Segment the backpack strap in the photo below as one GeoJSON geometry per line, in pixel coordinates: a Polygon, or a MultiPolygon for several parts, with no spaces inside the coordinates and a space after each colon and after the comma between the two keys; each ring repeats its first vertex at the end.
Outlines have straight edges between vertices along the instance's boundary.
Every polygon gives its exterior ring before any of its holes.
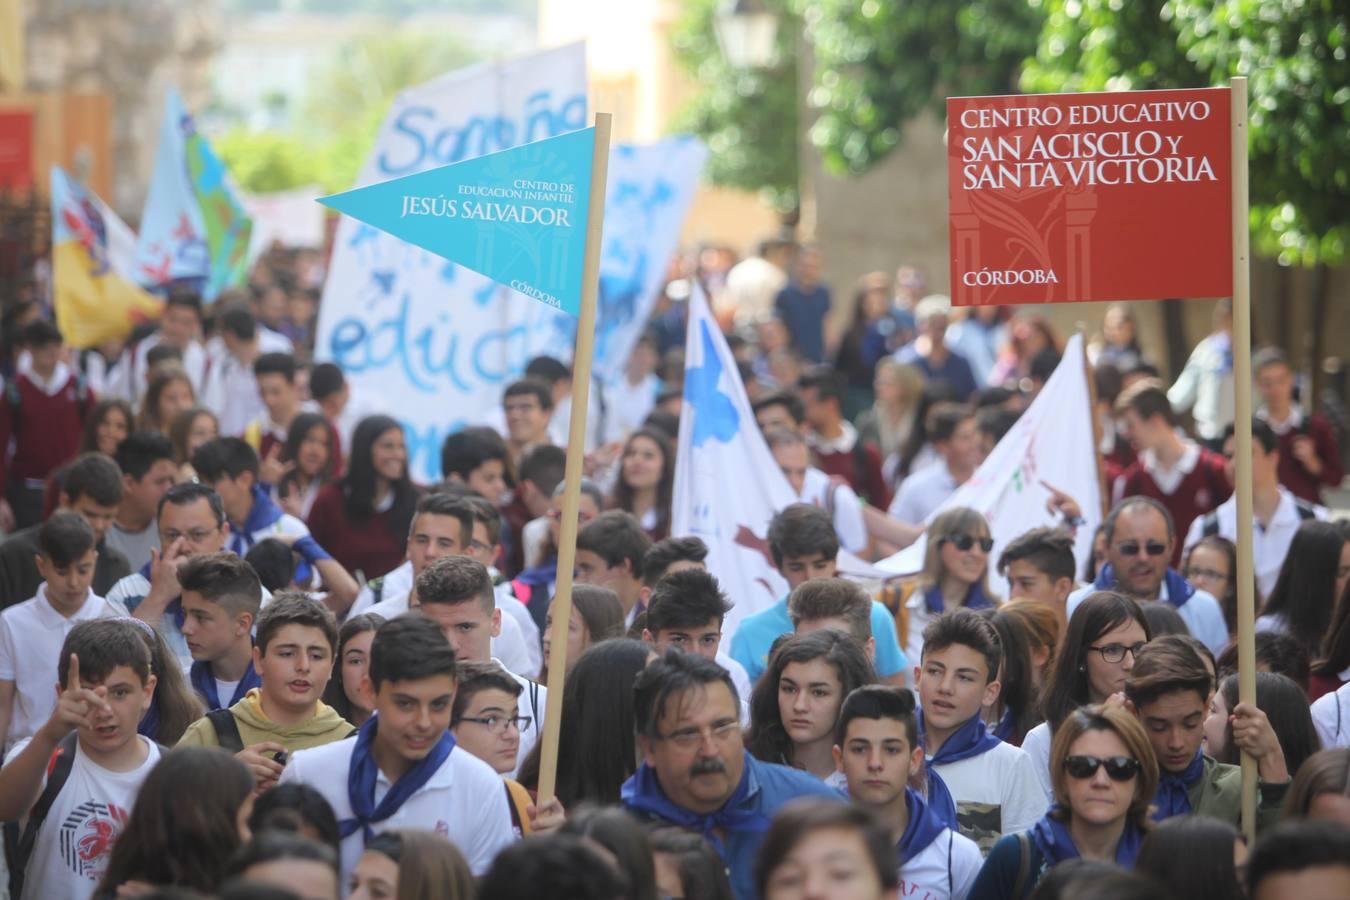
{"type": "Polygon", "coordinates": [[[228,707],[207,712],[206,717],[213,727],[220,747],[232,754],[240,752],[244,749],[243,741],[235,718],[228,707]]]}
{"type": "Polygon", "coordinates": [[[40,831],[54,803],[68,780],[73,767],[78,737],[76,732],[72,731],[57,746],[48,763],[46,785],[32,809],[17,848],[15,856],[8,861],[10,873],[10,897],[17,898],[22,895],[25,871],[40,831]]]}
{"type": "Polygon", "coordinates": [[[532,829],[526,812],[527,806],[531,803],[531,799],[526,789],[518,782],[513,779],[503,779],[508,799],[508,804],[513,822],[523,836],[531,833],[532,829]]]}
{"type": "Polygon", "coordinates": [[[1015,900],[1019,900],[1025,895],[1030,875],[1030,857],[1031,845],[1029,836],[1027,832],[1021,832],[1016,835],[1018,845],[1019,857],[1018,868],[1012,891],[1010,895],[1015,900]]]}

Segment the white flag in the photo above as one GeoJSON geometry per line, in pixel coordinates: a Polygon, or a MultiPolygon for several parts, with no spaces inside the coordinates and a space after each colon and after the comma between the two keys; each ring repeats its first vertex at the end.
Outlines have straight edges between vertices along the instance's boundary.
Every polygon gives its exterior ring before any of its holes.
{"type": "Polygon", "coordinates": [[[706,564],[734,605],[724,624],[724,643],[729,642],[739,621],[776,603],[787,592],[787,584],[774,567],[767,540],[768,526],[775,512],[797,500],[758,428],[735,361],[701,291],[696,285],[688,302],[684,392],[679,434],[672,514],[672,535],[701,537],[710,549],[706,564]]]}
{"type": "MultiPolygon", "coordinates": [[[[1012,540],[1034,527],[1058,525],[1060,518],[1046,507],[1051,495],[1047,484],[1069,495],[1080,505],[1085,522],[1076,531],[1075,556],[1080,572],[1091,551],[1093,538],[1101,517],[1101,497],[1093,443],[1092,417],[1081,335],[1073,335],[1066,344],[1061,361],[1037,397],[972,476],[928,518],[956,505],[980,511],[989,523],[994,546],[989,556],[991,571],[1004,547],[1012,540]]],[[[912,546],[876,564],[878,568],[900,575],[916,574],[922,567],[926,540],[922,536],[912,546]]]]}

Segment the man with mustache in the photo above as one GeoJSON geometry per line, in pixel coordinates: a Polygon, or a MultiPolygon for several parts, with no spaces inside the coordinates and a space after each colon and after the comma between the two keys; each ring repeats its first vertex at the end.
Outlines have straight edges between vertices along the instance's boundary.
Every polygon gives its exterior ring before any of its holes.
{"type": "Polygon", "coordinates": [[[621,787],[621,800],[629,811],[644,819],[667,822],[705,835],[727,864],[736,896],[745,900],[755,899],[754,859],[772,817],[782,805],[800,796],[819,795],[842,801],[842,797],[823,782],[806,772],[757,760],[745,750],[739,716],[739,701],[729,673],[715,662],[696,653],[684,653],[672,648],[640,673],[634,685],[634,715],[642,761],[636,773],[621,787]]]}

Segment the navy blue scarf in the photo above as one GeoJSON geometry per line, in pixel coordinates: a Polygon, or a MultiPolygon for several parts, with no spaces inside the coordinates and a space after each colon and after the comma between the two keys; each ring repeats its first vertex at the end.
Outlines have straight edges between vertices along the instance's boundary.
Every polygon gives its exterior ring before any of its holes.
{"type": "MultiPolygon", "coordinates": [[[[1167,602],[1174,607],[1179,608],[1184,605],[1196,592],[1196,588],[1179,573],[1170,567],[1166,570],[1165,581],[1167,596],[1167,602]]],[[[1118,590],[1114,570],[1110,563],[1104,563],[1093,586],[1101,590],[1118,590]]]]}
{"type": "Polygon", "coordinates": [[[717,827],[728,833],[763,832],[769,828],[769,818],[757,809],[743,809],[739,807],[750,797],[750,763],[746,752],[747,759],[741,780],[732,795],[720,809],[710,814],[695,813],[673,803],[662,790],[655,772],[644,762],[621,787],[621,800],[628,807],[698,833],[711,842],[720,854],[725,855],[725,849],[714,832],[717,827]]]}
{"type": "MultiPolygon", "coordinates": [[[[994,607],[993,603],[985,592],[982,582],[976,582],[971,586],[964,603],[964,608],[977,610],[994,607]]],[[[940,586],[935,585],[924,592],[924,601],[929,612],[935,615],[942,615],[945,611],[942,594],[940,586]]]]}
{"type": "Polygon", "coordinates": [[[1203,751],[1198,751],[1183,773],[1177,774],[1161,771],[1158,788],[1155,796],[1153,817],[1155,821],[1161,821],[1174,816],[1192,813],[1192,808],[1187,789],[1192,786],[1202,777],[1204,769],[1203,751]]]}
{"type": "MultiPolygon", "coordinates": [[[[1045,815],[1033,827],[1030,833],[1031,839],[1044,857],[1047,868],[1065,861],[1079,858],[1080,854],[1065,823],[1045,815]]],[[[1115,853],[1115,863],[1126,869],[1133,869],[1142,841],[1142,833],[1132,820],[1127,820],[1115,853]]]]}
{"type": "MultiPolygon", "coordinates": [[[[1001,743],[999,739],[989,732],[987,726],[977,714],[957,728],[943,743],[937,753],[930,757],[928,761],[930,766],[934,766],[961,761],[987,752],[1001,743]]],[[[924,719],[922,709],[917,716],[922,741],[924,733],[924,719]]]]}
{"type": "Polygon", "coordinates": [[[342,820],[338,825],[342,839],[360,830],[364,836],[363,843],[373,836],[371,825],[385,820],[395,814],[402,805],[427,783],[449,756],[456,746],[455,738],[446,730],[428,754],[394,782],[378,805],[374,801],[378,770],[372,749],[378,726],[378,715],[372,715],[359,730],[353,750],[348,775],[348,797],[353,813],[352,818],[342,820]]]}
{"type": "Polygon", "coordinates": [[[954,831],[959,830],[959,824],[955,802],[943,780],[930,764],[926,767],[927,777],[927,793],[926,802],[931,813],[948,828],[954,831]]]}
{"type": "Polygon", "coordinates": [[[905,799],[908,817],[907,825],[897,845],[897,849],[902,866],[925,850],[948,826],[913,788],[906,788],[905,799]]]}
{"type": "Polygon", "coordinates": [[[222,704],[218,694],[217,684],[210,661],[194,661],[190,669],[190,680],[195,690],[202,695],[207,704],[208,711],[231,707],[240,701],[253,688],[262,686],[251,659],[228,704],[222,704]]]}

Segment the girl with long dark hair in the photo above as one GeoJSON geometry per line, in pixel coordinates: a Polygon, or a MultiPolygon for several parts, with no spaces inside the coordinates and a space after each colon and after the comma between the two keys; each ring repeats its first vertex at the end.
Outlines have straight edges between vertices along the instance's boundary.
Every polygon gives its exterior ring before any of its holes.
{"type": "Polygon", "coordinates": [[[877,681],[876,673],[857,641],[840,632],[829,629],[788,637],[772,655],[765,671],[754,687],[750,700],[751,724],[745,747],[759,760],[798,767],[838,787],[841,782],[832,754],[839,711],[845,697],[856,688],[877,681]]]}
{"type": "Polygon", "coordinates": [[[1099,704],[1124,690],[1125,681],[1133,667],[1136,651],[1152,637],[1145,614],[1134,600],[1113,592],[1100,591],[1084,599],[1072,617],[1046,687],[1041,696],[1040,710],[1045,720],[1027,733],[1021,746],[1033,759],[1048,801],[1051,797],[1050,751],[1054,732],[1075,708],[1088,704],[1099,704]]]}
{"type": "MultiPolygon", "coordinates": [[[[1256,675],[1256,705],[1267,717],[1280,745],[1288,772],[1292,778],[1304,762],[1321,748],[1304,692],[1298,684],[1284,675],[1259,671],[1256,675]]],[[[1211,698],[1209,713],[1204,725],[1206,739],[1205,752],[1221,763],[1240,765],[1240,751],[1233,739],[1231,712],[1238,704],[1238,675],[1230,675],[1224,679],[1211,698]]]]}
{"type": "Polygon", "coordinates": [[[333,480],[337,467],[335,431],[322,414],[308,412],[297,415],[290,426],[279,456],[280,463],[291,465],[275,486],[278,504],[289,513],[301,519],[307,519],[321,489],[333,480]]]}
{"type": "Polygon", "coordinates": [[[1026,734],[1042,721],[1039,711],[1039,701],[1035,686],[1034,664],[1031,656],[1029,639],[1021,619],[1000,609],[983,609],[980,614],[988,619],[998,633],[1002,650],[998,678],[1001,688],[995,703],[984,710],[983,717],[993,734],[1006,743],[1020,746],[1026,734]]]}
{"type": "Polygon", "coordinates": [[[407,449],[402,426],[392,417],[377,415],[362,420],[355,430],[347,472],[340,480],[323,488],[316,499],[308,521],[312,536],[350,573],[363,573],[368,579],[383,575],[400,565],[405,555],[407,537],[419,494],[409,475],[407,449]]]}
{"type": "Polygon", "coordinates": [[[351,617],[341,626],[335,664],[322,700],[330,706],[344,719],[359,728],[370,716],[372,711],[367,704],[374,698],[363,697],[360,690],[361,683],[368,670],[371,644],[375,633],[386,620],[378,614],[366,613],[351,617]]]}
{"type": "Polygon", "coordinates": [[[619,476],[612,491],[610,507],[632,513],[655,542],[669,536],[671,508],[673,493],[675,458],[670,442],[660,431],[645,426],[633,432],[626,441],[621,455],[619,476]]]}
{"type": "Polygon", "coordinates": [[[104,398],[97,401],[85,419],[80,449],[80,453],[91,452],[98,452],[110,457],[114,455],[118,445],[132,430],[134,419],[130,404],[119,398],[104,398]]]}
{"type": "Polygon", "coordinates": [[[1292,540],[1274,588],[1266,601],[1256,622],[1256,631],[1273,630],[1293,635],[1315,658],[1328,631],[1336,601],[1347,580],[1340,574],[1343,567],[1350,568],[1343,560],[1346,548],[1345,538],[1338,524],[1310,519],[1299,527],[1292,540]]]}

